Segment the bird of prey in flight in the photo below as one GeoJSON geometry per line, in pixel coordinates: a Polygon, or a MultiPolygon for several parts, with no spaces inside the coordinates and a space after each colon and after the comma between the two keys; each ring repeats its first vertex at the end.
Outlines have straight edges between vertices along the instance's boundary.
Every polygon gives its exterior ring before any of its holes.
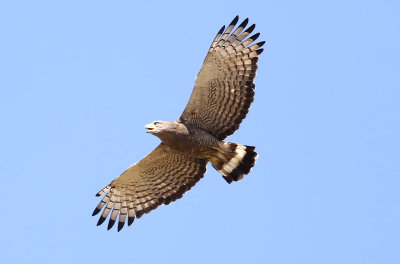
{"type": "Polygon", "coordinates": [[[147,132],[160,138],[161,142],[153,151],[141,160],[131,166],[117,178],[95,195],[99,196],[105,194],[93,213],[94,216],[103,210],[97,225],[102,224],[111,212],[108,224],[108,229],[112,228],[118,217],[118,232],[122,229],[126,221],[130,226],[135,219],[163,204],[168,204],[179,198],[202,178],[206,170],[206,165],[209,161],[215,169],[219,171],[228,183],[241,180],[244,174],[248,174],[255,163],[257,155],[253,146],[242,145],[224,141],[224,139],[238,129],[241,122],[245,117],[253,100],[255,86],[253,82],[256,75],[258,57],[263,51],[262,47],[266,41],[254,43],[259,36],[259,32],[249,37],[256,25],[247,26],[248,22],[247,18],[236,27],[239,18],[236,16],[226,29],[224,25],[219,31],[213,41],[196,79],[193,91],[184,111],[177,121],[155,121],[145,126],[147,132]]]}

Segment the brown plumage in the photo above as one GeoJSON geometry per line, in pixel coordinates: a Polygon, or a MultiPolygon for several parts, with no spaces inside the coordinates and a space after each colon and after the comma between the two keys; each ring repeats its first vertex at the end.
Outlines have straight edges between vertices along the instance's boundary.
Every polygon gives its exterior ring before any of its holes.
{"type": "Polygon", "coordinates": [[[108,229],[112,227],[118,218],[118,232],[122,229],[127,219],[129,226],[137,218],[163,204],[167,204],[179,198],[197,182],[205,174],[207,162],[211,162],[214,168],[220,172],[228,183],[241,180],[244,174],[248,174],[255,163],[257,155],[253,147],[222,141],[238,129],[241,122],[245,117],[253,100],[255,86],[253,81],[256,74],[258,55],[262,53],[263,42],[252,44],[258,38],[259,33],[247,37],[256,28],[254,24],[246,29],[248,19],[246,19],[233,31],[238,21],[237,16],[227,28],[222,27],[213,41],[205,60],[196,80],[194,89],[187,105],[181,117],[176,122],[158,121],[146,125],[148,132],[160,138],[162,142],[159,146],[139,162],[133,165],[98,193],[97,197],[106,193],[92,214],[97,215],[104,208],[97,225],[102,224],[111,213],[108,229]]]}
{"type": "Polygon", "coordinates": [[[258,55],[263,52],[262,47],[266,41],[252,44],[259,36],[259,32],[244,40],[255,29],[255,23],[244,31],[249,19],[245,19],[231,35],[229,35],[238,21],[238,17],[235,18],[224,32],[225,27],[223,26],[215,38],[204,61],[203,65],[195,81],[195,86],[189,101],[180,119],[184,123],[196,125],[200,127],[221,140],[230,135],[239,128],[239,125],[246,115],[254,97],[254,90],[255,86],[253,82],[256,74],[258,55]]]}

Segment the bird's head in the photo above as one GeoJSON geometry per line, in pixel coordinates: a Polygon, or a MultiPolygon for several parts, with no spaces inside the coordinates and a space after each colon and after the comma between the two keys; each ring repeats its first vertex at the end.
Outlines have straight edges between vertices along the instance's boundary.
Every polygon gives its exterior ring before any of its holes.
{"type": "Polygon", "coordinates": [[[146,130],[147,128],[147,133],[152,133],[150,134],[156,135],[161,133],[165,131],[168,127],[168,122],[162,121],[155,121],[149,124],[145,125],[146,130]]]}
{"type": "Polygon", "coordinates": [[[187,135],[186,127],[182,124],[178,122],[162,121],[155,121],[151,123],[144,126],[147,129],[147,133],[149,133],[156,136],[162,140],[164,142],[168,144],[169,143],[174,144],[181,141],[181,135],[186,133],[187,135]]]}

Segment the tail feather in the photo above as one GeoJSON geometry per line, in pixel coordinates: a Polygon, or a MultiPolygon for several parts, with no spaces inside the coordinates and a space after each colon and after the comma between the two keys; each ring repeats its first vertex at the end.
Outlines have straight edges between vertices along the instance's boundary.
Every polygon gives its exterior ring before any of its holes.
{"type": "Polygon", "coordinates": [[[229,183],[233,181],[238,181],[242,179],[244,175],[249,173],[251,169],[255,164],[258,154],[254,151],[256,147],[252,146],[248,146],[232,143],[224,142],[221,147],[219,152],[215,158],[210,159],[211,162],[215,169],[217,169],[223,176],[225,180],[229,183]]]}

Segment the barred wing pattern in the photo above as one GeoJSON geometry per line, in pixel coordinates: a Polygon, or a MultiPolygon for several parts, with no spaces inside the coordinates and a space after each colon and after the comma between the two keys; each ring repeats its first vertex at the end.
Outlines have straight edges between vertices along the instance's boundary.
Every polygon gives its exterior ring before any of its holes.
{"type": "Polygon", "coordinates": [[[105,207],[101,215],[97,225],[101,225],[106,219],[111,212],[108,229],[111,229],[119,215],[118,232],[122,229],[128,217],[128,225],[131,225],[136,217],[138,218],[156,208],[162,204],[167,204],[179,198],[202,178],[206,170],[206,160],[191,158],[179,153],[162,143],[157,148],[139,162],[133,165],[107,186],[95,195],[98,196],[106,194],[93,212],[93,216],[97,214],[105,207]]]}
{"type": "Polygon", "coordinates": [[[211,46],[196,80],[194,89],[187,105],[182,115],[179,120],[184,123],[195,125],[205,130],[216,137],[221,140],[230,135],[239,128],[241,121],[246,117],[249,108],[253,100],[255,86],[253,82],[256,74],[258,55],[262,53],[264,41],[255,44],[251,44],[258,38],[259,32],[244,40],[255,29],[255,23],[244,31],[249,19],[246,19],[231,33],[238,21],[237,15],[227,28],[223,26],[216,36],[211,46]]]}

